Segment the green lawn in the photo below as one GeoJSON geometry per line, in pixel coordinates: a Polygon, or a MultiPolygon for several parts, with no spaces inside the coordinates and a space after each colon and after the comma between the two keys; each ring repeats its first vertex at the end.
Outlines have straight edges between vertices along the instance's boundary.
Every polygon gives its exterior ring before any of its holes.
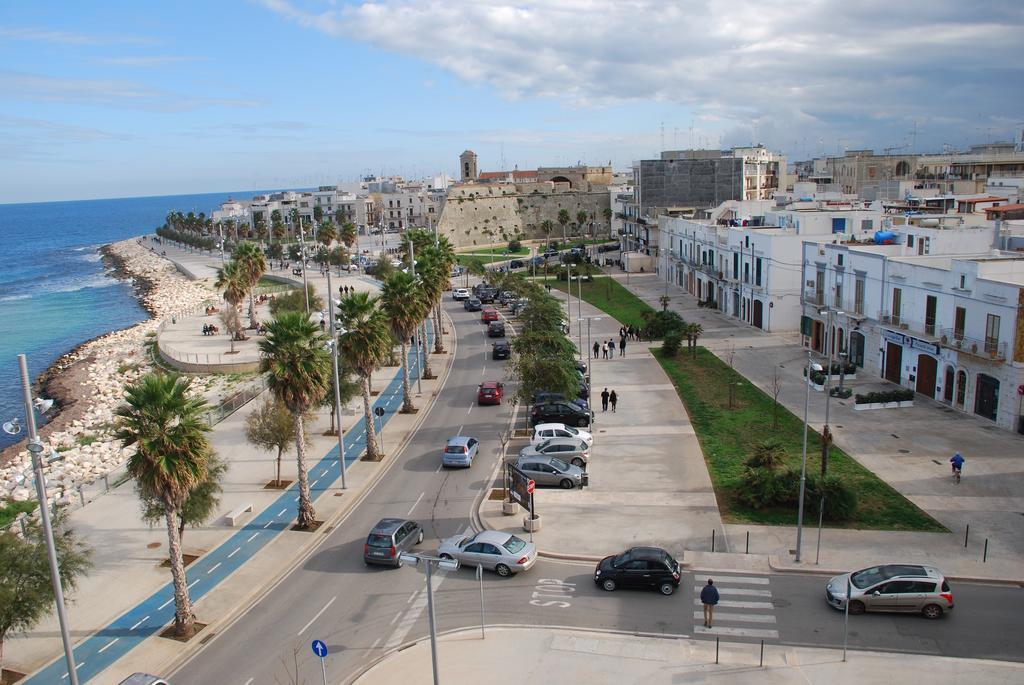
{"type": "Polygon", "coordinates": [[[456,263],[463,266],[467,266],[471,261],[479,261],[484,264],[506,261],[513,257],[497,256],[480,256],[472,254],[458,254],[456,257],[456,263]]]}
{"type": "Polygon", "coordinates": [[[528,256],[530,253],[529,247],[522,245],[518,251],[510,252],[506,255],[502,254],[507,250],[507,247],[475,248],[466,248],[461,251],[459,255],[473,255],[483,257],[497,257],[503,259],[508,259],[517,256],[528,256]]]}
{"type": "MultiPolygon", "coordinates": [[[[642,312],[648,311],[653,313],[655,310],[639,299],[617,281],[611,277],[596,276],[592,282],[583,281],[582,296],[584,301],[602,310],[623,325],[643,326],[642,312]]],[[[559,290],[567,291],[568,286],[566,282],[556,280],[553,275],[557,270],[551,269],[546,283],[559,290]]],[[[572,285],[572,296],[576,297],[578,290],[578,282],[574,281],[572,285]]]]}
{"type": "MultiPolygon", "coordinates": [[[[774,402],[771,398],[703,347],[698,347],[695,359],[684,349],[676,358],[667,358],[655,347],[654,354],[672,381],[685,405],[702,448],[723,517],[726,522],[789,525],[795,524],[795,512],[790,508],[752,509],[741,503],[736,496],[744,463],[755,443],[770,438],[778,440],[787,453],[786,465],[799,469],[801,460],[803,421],[782,406],[778,406],[778,428],[773,428],[774,402]],[[734,409],[729,408],[728,388],[730,383],[735,385],[734,409]]],[[[830,453],[829,473],[838,476],[857,493],[858,506],[854,518],[841,526],[860,529],[932,531],[945,532],[945,528],[871,472],[833,445],[830,453]]],[[[808,434],[808,474],[820,474],[820,435],[812,429],[808,434]]]]}

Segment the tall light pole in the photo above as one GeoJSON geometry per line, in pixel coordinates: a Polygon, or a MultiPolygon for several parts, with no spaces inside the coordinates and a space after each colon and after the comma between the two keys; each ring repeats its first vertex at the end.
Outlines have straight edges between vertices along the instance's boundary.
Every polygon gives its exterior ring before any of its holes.
{"type": "MultiPolygon", "coordinates": [[[[423,364],[422,355],[422,335],[417,334],[415,337],[415,344],[417,364],[417,396],[422,396],[422,388],[421,384],[423,364]]],[[[414,247],[411,237],[407,236],[409,248],[410,267],[414,280],[416,277],[414,247]]],[[[429,319],[429,309],[427,316],[429,319]]],[[[407,359],[403,362],[408,363],[407,359]]]]}
{"type": "Polygon", "coordinates": [[[299,225],[300,247],[301,270],[303,281],[303,286],[305,298],[306,312],[308,316],[310,307],[307,281],[306,266],[306,258],[304,240],[304,231],[303,229],[301,215],[297,215],[297,220],[299,225]]]}
{"type": "Polygon", "coordinates": [[[42,454],[45,449],[38,437],[26,356],[18,354],[29,439],[28,447],[35,475],[35,484],[39,505],[40,519],[43,527],[52,586],[55,600],[57,614],[68,672],[70,685],[78,685],[77,673],[65,609],[65,605],[49,510],[49,506],[46,494],[42,454]]]}
{"type": "Polygon", "coordinates": [[[811,376],[812,370],[820,370],[821,366],[811,361],[811,351],[808,350],[806,373],[805,409],[804,416],[802,462],[799,492],[797,533],[795,559],[798,564],[801,560],[801,552],[802,532],[806,478],[809,404],[811,376]]]}
{"type": "Polygon", "coordinates": [[[591,321],[601,321],[603,317],[597,316],[585,317],[587,321],[587,338],[588,342],[587,349],[587,357],[588,361],[587,365],[588,377],[589,377],[587,385],[588,390],[587,399],[587,404],[591,411],[593,406],[591,399],[593,384],[593,371],[594,365],[592,364],[591,351],[591,321]]]}
{"type": "Polygon", "coordinates": [[[425,570],[427,595],[428,621],[431,649],[433,684],[439,685],[439,678],[436,640],[436,622],[434,608],[432,582],[432,567],[436,564],[440,570],[453,571],[459,569],[459,562],[453,559],[446,559],[419,554],[404,553],[399,556],[402,563],[419,566],[422,561],[425,570]]]}
{"type": "Polygon", "coordinates": [[[833,329],[833,312],[837,315],[841,315],[845,312],[828,307],[827,312],[827,329],[826,334],[827,353],[827,369],[825,375],[825,417],[822,435],[821,476],[822,482],[817,539],[816,564],[820,555],[820,547],[825,499],[824,479],[826,474],[832,439],[829,423],[831,390],[830,385],[831,371],[833,364],[833,354],[835,346],[835,335],[833,329]]]}
{"type": "Polygon", "coordinates": [[[346,475],[347,471],[342,424],[342,414],[340,396],[340,385],[338,351],[338,337],[341,333],[336,329],[334,312],[336,305],[332,288],[329,258],[328,260],[327,278],[328,296],[329,322],[330,328],[334,390],[335,413],[338,419],[338,442],[342,481],[342,489],[347,489],[346,475]]]}

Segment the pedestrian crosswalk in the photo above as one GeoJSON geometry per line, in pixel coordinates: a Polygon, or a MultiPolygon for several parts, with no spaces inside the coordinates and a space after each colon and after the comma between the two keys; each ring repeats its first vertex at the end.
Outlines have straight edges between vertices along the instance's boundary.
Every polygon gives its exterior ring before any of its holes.
{"type": "Polygon", "coordinates": [[[694,631],[695,635],[761,639],[778,639],[778,632],[775,628],[776,622],[769,576],[743,575],[715,572],[695,572],[694,577],[693,597],[694,609],[694,631]],[[705,627],[703,609],[700,594],[708,578],[712,578],[719,592],[720,600],[714,610],[712,628],[705,627]]]}

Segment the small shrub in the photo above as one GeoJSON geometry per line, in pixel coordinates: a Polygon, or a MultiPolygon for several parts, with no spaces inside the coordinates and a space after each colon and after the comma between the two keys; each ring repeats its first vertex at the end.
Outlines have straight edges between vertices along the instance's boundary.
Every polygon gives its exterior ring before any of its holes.
{"type": "Polygon", "coordinates": [[[507,248],[510,253],[515,253],[521,250],[521,242],[517,239],[513,239],[508,242],[508,248],[507,248]]]}
{"type": "Polygon", "coordinates": [[[674,357],[678,354],[682,346],[682,336],[677,330],[664,336],[662,347],[663,354],[674,357]]]}
{"type": "Polygon", "coordinates": [[[781,466],[785,457],[785,451],[781,444],[776,440],[769,439],[756,443],[753,447],[753,451],[749,457],[744,462],[746,466],[753,468],[763,468],[774,470],[781,466]]]}
{"type": "Polygon", "coordinates": [[[816,479],[812,482],[808,480],[808,495],[809,499],[806,503],[810,512],[816,515],[819,511],[822,493],[825,497],[824,518],[830,521],[839,522],[850,520],[856,512],[857,506],[857,493],[836,475],[827,475],[821,483],[816,479]]]}
{"type": "Polygon", "coordinates": [[[889,391],[878,391],[865,394],[856,394],[854,403],[859,404],[885,403],[892,402],[913,401],[915,391],[903,388],[889,391]]]}
{"type": "MultiPolygon", "coordinates": [[[[289,292],[285,294],[276,296],[274,300],[271,300],[269,306],[271,315],[276,315],[281,312],[290,311],[306,312],[306,299],[301,288],[289,292]]],[[[315,288],[312,284],[308,284],[310,311],[318,311],[324,308],[324,304],[322,298],[316,294],[315,288]]]]}
{"type": "Polygon", "coordinates": [[[780,491],[780,481],[777,475],[773,470],[765,468],[748,468],[743,470],[738,497],[741,502],[754,509],[760,509],[773,506],[778,502],[780,491]]]}
{"type": "Polygon", "coordinates": [[[663,338],[670,333],[679,332],[684,328],[686,322],[675,311],[659,311],[647,318],[645,330],[649,338],[653,339],[658,338],[663,338]]]}
{"type": "Polygon", "coordinates": [[[852,394],[852,389],[847,387],[842,388],[834,387],[830,389],[830,395],[841,399],[845,399],[849,398],[852,394]]]}

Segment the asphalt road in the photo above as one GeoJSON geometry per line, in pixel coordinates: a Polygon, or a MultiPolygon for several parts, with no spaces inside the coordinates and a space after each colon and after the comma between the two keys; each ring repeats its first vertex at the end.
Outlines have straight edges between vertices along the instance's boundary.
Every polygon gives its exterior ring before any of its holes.
{"type": "MultiPolygon", "coordinates": [[[[320,664],[309,648],[313,638],[324,640],[330,649],[326,662],[329,679],[336,681],[355,673],[389,649],[428,634],[424,576],[419,570],[365,567],[360,554],[367,530],[383,516],[408,516],[423,524],[427,537],[417,551],[434,551],[440,539],[468,530],[473,503],[492,472],[500,447],[497,437],[509,420],[509,406],[477,407],[474,400],[478,382],[503,378],[505,362],[494,362],[478,313],[468,313],[450,300],[445,303],[455,323],[458,347],[450,377],[417,435],[366,497],[301,565],[234,623],[205,644],[196,656],[171,676],[176,685],[216,683],[247,685],[320,682],[320,664]],[[440,447],[455,433],[481,438],[483,450],[471,470],[439,470],[440,447]]],[[[713,573],[723,597],[712,630],[702,628],[697,594],[708,573],[686,572],[675,595],[665,597],[656,592],[621,590],[609,594],[593,584],[593,564],[543,560],[529,572],[505,579],[486,573],[483,584],[485,623],[598,628],[647,634],[741,641],[828,647],[843,646],[843,614],[828,607],[823,598],[825,578],[817,575],[713,573]]],[[[850,648],[1024,661],[1024,651],[1016,638],[1024,608],[1024,594],[1019,588],[953,583],[956,611],[941,620],[929,621],[915,615],[867,615],[850,617],[850,648]]],[[[434,574],[438,631],[480,625],[480,585],[471,569],[434,574]]]]}

